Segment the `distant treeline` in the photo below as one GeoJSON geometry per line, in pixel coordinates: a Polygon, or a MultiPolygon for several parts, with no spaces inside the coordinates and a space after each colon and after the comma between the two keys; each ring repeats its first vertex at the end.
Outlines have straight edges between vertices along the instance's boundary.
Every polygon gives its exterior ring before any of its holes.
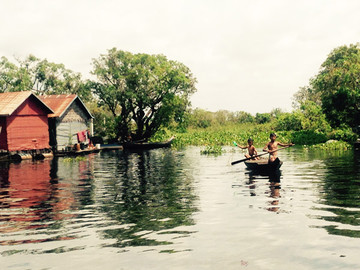
{"type": "Polygon", "coordinates": [[[106,138],[110,141],[143,140],[153,139],[170,131],[181,134],[192,130],[217,129],[222,130],[226,125],[230,128],[236,125],[247,126],[253,135],[258,131],[270,131],[291,132],[291,140],[299,139],[307,135],[309,141],[322,141],[328,138],[350,142],[356,140],[359,134],[360,118],[360,44],[353,44],[333,49],[323,63],[318,73],[309,80],[309,85],[301,87],[294,97],[294,111],[285,113],[279,109],[275,109],[268,113],[257,113],[253,115],[243,111],[233,112],[225,111],[211,112],[201,109],[190,109],[190,97],[196,90],[196,79],[189,68],[179,62],[168,59],[163,55],[134,54],[114,48],[93,60],[92,79],[84,80],[80,74],[67,69],[63,64],[56,64],[29,55],[25,60],[17,59],[17,63],[13,63],[4,57],[0,58],[0,92],[33,90],[37,95],[62,94],[76,93],[86,104],[94,117],[94,128],[96,135],[106,138]]]}
{"type": "Polygon", "coordinates": [[[295,93],[293,102],[294,110],[291,112],[283,112],[279,109],[275,109],[268,113],[258,113],[254,115],[241,111],[232,113],[225,111],[221,111],[213,113],[198,109],[191,111],[189,118],[189,126],[199,128],[205,128],[218,125],[222,126],[228,123],[239,123],[237,124],[250,123],[261,125],[268,124],[268,128],[275,131],[279,131],[308,132],[308,134],[318,134],[323,135],[324,139],[328,138],[350,142],[355,141],[360,133],[360,48],[359,44],[352,44],[348,46],[341,46],[332,50],[321,66],[318,74],[309,80],[309,85],[302,87],[295,93]]]}

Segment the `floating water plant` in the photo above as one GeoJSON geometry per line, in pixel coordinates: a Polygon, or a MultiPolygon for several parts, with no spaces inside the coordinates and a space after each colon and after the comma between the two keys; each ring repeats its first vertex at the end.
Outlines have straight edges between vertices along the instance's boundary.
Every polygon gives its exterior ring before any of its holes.
{"type": "Polygon", "coordinates": [[[208,145],[210,146],[206,146],[206,148],[200,151],[201,154],[206,155],[212,154],[215,155],[221,155],[224,151],[221,146],[217,145],[208,145]]]}

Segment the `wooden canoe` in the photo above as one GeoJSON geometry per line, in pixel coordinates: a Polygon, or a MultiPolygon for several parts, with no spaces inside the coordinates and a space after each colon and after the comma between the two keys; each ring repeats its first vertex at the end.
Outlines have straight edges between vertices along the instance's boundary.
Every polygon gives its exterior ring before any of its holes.
{"type": "Polygon", "coordinates": [[[123,144],[123,148],[124,150],[137,151],[147,150],[161,148],[170,147],[174,137],[171,137],[170,139],[164,142],[128,142],[123,144]]]}
{"type": "Polygon", "coordinates": [[[89,149],[89,148],[85,149],[76,151],[75,150],[65,151],[58,151],[54,153],[54,156],[58,157],[71,156],[76,156],[85,155],[93,153],[97,153],[101,151],[101,149],[93,148],[89,149]]]}
{"type": "Polygon", "coordinates": [[[279,169],[283,163],[282,161],[281,161],[277,158],[274,162],[270,163],[269,164],[268,159],[262,158],[263,159],[255,160],[248,160],[244,162],[246,166],[249,170],[265,172],[273,172],[279,169]]]}

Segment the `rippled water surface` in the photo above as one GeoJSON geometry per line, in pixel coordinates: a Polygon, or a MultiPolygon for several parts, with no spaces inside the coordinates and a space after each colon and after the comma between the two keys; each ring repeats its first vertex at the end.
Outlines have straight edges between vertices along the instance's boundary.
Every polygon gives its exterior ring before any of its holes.
{"type": "Polygon", "coordinates": [[[160,149],[139,153],[125,153],[121,151],[103,152],[76,159],[63,158],[34,162],[24,161],[19,164],[0,163],[0,269],[103,269],[329,269],[360,269],[360,155],[351,151],[341,153],[313,152],[295,147],[279,152],[279,157],[284,163],[276,178],[250,173],[242,162],[231,167],[230,162],[242,158],[242,153],[228,148],[226,153],[218,157],[200,155],[200,148],[190,147],[185,150],[160,149]],[[280,186],[270,182],[280,180],[280,186]]]}

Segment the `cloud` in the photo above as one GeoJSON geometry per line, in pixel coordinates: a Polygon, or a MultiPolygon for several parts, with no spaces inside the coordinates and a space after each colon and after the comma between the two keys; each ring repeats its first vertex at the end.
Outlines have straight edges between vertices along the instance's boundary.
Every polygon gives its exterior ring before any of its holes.
{"type": "Polygon", "coordinates": [[[332,49],[345,44],[356,43],[360,33],[356,26],[360,24],[360,18],[357,13],[360,5],[357,1],[336,1],[330,0],[306,1],[273,0],[237,1],[233,0],[217,1],[211,0],[183,1],[156,0],[114,1],[86,0],[68,1],[29,0],[25,1],[14,0],[0,3],[0,7],[3,12],[0,18],[1,32],[0,56],[13,57],[24,57],[31,53],[40,58],[45,58],[52,62],[63,63],[68,68],[88,76],[92,60],[114,47],[136,53],[164,54],[170,59],[182,62],[190,68],[198,79],[198,91],[192,98],[193,106],[211,110],[227,109],[232,111],[267,112],[278,107],[291,111],[291,99],[294,93],[318,72],[320,66],[332,49]]]}

